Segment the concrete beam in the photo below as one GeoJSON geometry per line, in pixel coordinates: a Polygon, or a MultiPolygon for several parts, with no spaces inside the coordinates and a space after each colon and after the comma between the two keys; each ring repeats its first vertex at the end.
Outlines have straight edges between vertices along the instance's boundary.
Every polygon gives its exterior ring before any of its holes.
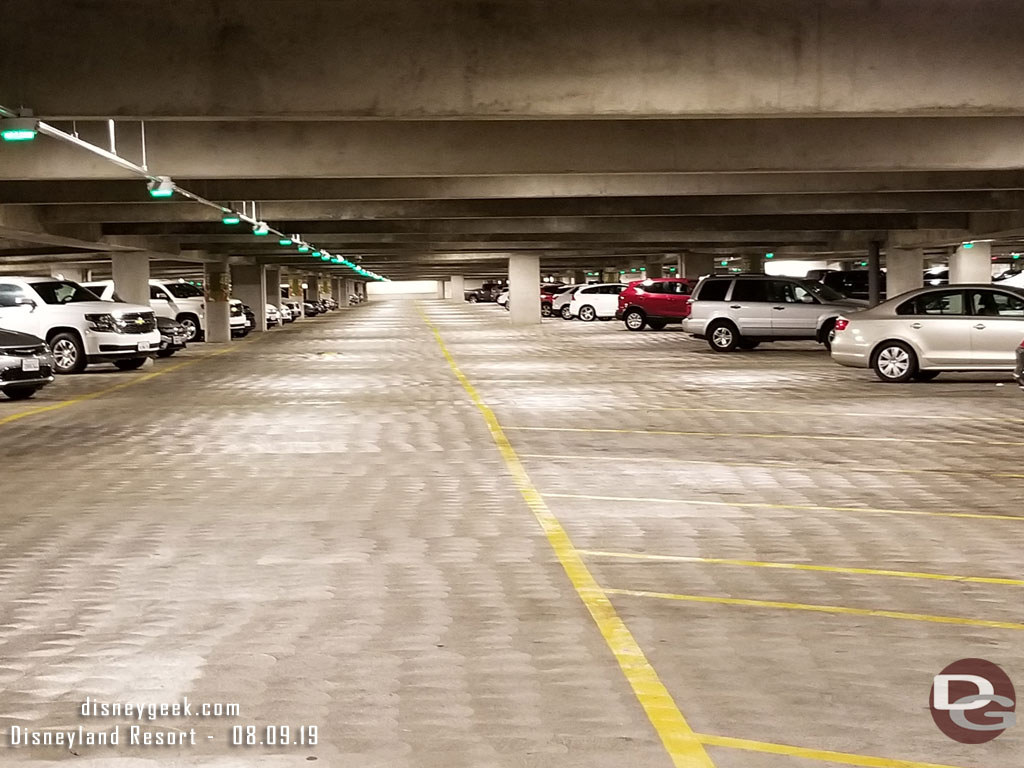
{"type": "Polygon", "coordinates": [[[48,3],[7,3],[0,32],[0,71],[13,72],[4,97],[51,117],[153,117],[238,118],[294,116],[325,118],[384,118],[556,116],[643,117],[840,114],[1016,114],[1022,111],[1024,17],[1016,0],[986,0],[978,13],[961,13],[958,5],[886,0],[855,2],[848,0],[646,0],[637,4],[609,0],[525,0],[513,3],[389,0],[293,0],[284,14],[276,0],[184,0],[159,7],[119,0],[74,0],[62,3],[58,25],[48,3]],[[381,51],[401,52],[382,66],[381,51]],[[115,51],[117,56],[97,56],[97,51],[115,51]]]}
{"type": "MultiPolygon", "coordinates": [[[[257,167],[262,176],[290,178],[495,175],[563,172],[581,174],[717,172],[926,171],[1020,169],[1024,164],[1024,117],[943,118],[736,120],[609,120],[342,122],[154,122],[146,126],[150,165],[154,172],[175,177],[245,178],[257,167]]],[[[0,180],[117,178],[122,170],[74,147],[44,138],[24,145],[1,148],[0,180]]],[[[102,125],[79,125],[83,137],[103,144],[102,125]]],[[[118,150],[131,158],[142,154],[137,142],[125,137],[118,150]]]]}

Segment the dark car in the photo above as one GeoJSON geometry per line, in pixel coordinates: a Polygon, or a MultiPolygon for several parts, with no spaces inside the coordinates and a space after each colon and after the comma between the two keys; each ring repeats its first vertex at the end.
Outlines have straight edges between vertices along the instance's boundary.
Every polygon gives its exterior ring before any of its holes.
{"type": "Polygon", "coordinates": [[[166,317],[158,316],[156,320],[161,339],[157,356],[163,358],[170,357],[177,351],[186,348],[187,332],[184,326],[177,321],[166,317]]]}
{"type": "Polygon", "coordinates": [[[632,331],[640,331],[648,326],[655,330],[660,330],[670,323],[679,323],[690,314],[691,305],[689,301],[693,286],[692,282],[684,278],[659,278],[631,282],[627,288],[619,294],[616,318],[623,320],[626,328],[632,331]]]}
{"type": "Polygon", "coordinates": [[[254,312],[250,306],[246,304],[243,304],[243,311],[247,320],[247,330],[250,331],[256,328],[256,317],[254,312]]]}
{"type": "Polygon", "coordinates": [[[40,389],[53,381],[54,363],[50,350],[42,339],[28,334],[0,329],[0,390],[10,399],[17,400],[30,398],[40,389]]]}
{"type": "Polygon", "coordinates": [[[305,317],[314,317],[322,313],[321,312],[317,304],[313,302],[307,301],[303,303],[303,309],[305,317]]]}
{"type": "Polygon", "coordinates": [[[1014,376],[1022,390],[1024,390],[1024,342],[1023,340],[1017,350],[1016,357],[1016,365],[1014,373],[1014,376]]]}
{"type": "Polygon", "coordinates": [[[503,290],[504,286],[497,283],[485,283],[479,289],[464,290],[464,300],[470,303],[487,302],[494,302],[498,294],[503,290]]]}
{"type": "MultiPolygon", "coordinates": [[[[826,269],[820,270],[810,270],[807,274],[807,279],[818,282],[831,288],[847,298],[862,300],[868,300],[870,295],[869,284],[869,272],[865,270],[856,270],[846,271],[826,269]]],[[[881,300],[886,297],[886,281],[885,274],[881,272],[879,288],[881,300]]]]}

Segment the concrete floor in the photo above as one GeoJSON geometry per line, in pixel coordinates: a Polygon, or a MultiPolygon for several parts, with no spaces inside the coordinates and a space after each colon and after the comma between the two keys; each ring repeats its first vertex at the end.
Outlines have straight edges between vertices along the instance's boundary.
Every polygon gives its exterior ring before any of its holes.
{"type": "MultiPolygon", "coordinates": [[[[1021,728],[983,746],[960,746],[940,734],[926,711],[931,678],[953,660],[980,655],[1024,682],[1024,539],[1021,395],[998,377],[947,376],[927,385],[892,386],[832,364],[816,345],[788,344],[722,357],[677,332],[629,334],[618,324],[547,321],[539,328],[512,330],[502,309],[425,300],[381,302],[300,323],[211,357],[201,346],[135,374],[97,372],[61,380],[30,404],[0,403],[0,731],[4,744],[11,727],[104,729],[122,721],[79,717],[85,696],[108,702],[239,702],[240,717],[159,719],[152,730],[197,729],[197,747],[75,748],[75,766],[334,766],[357,768],[667,767],[673,763],[628,682],[651,667],[696,735],[670,712],[656,718],[662,737],[702,743],[708,757],[676,758],[684,768],[865,765],[910,768],[926,764],[1007,768],[1024,753],[1021,728]],[[232,725],[318,725],[318,746],[229,747],[232,725]],[[601,633],[617,615],[587,612],[607,598],[580,574],[593,574],[651,666],[623,656],[626,676],[601,633]],[[425,318],[434,324],[466,382],[460,383],[425,318]],[[1009,583],[925,578],[925,574],[1008,579],[1009,583]],[[585,563],[570,582],[561,563],[585,563]],[[825,570],[766,567],[774,564],[824,565],[825,570]]],[[[61,763],[74,756],[59,747],[0,750],[0,765],[61,763]]],[[[609,644],[628,651],[632,640],[619,632],[609,644]]]]}

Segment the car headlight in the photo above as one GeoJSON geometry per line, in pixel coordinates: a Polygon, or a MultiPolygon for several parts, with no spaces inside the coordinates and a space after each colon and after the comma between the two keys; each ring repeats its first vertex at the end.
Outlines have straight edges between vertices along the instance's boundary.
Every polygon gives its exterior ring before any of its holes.
{"type": "Polygon", "coordinates": [[[86,314],[85,319],[92,324],[90,330],[105,332],[119,332],[118,320],[113,314],[86,314]]]}

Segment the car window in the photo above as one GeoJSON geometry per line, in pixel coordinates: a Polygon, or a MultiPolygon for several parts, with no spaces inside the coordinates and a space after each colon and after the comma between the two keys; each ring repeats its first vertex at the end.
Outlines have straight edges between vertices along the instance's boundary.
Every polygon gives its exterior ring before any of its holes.
{"type": "Polygon", "coordinates": [[[186,283],[171,283],[166,286],[168,291],[176,298],[199,298],[203,297],[203,291],[199,288],[193,285],[186,283]]]}
{"type": "Polygon", "coordinates": [[[680,295],[690,295],[690,290],[687,283],[676,281],[678,282],[673,282],[665,283],[669,293],[680,295]]]}
{"type": "Polygon", "coordinates": [[[21,286],[13,284],[0,283],[0,307],[9,307],[16,306],[17,299],[26,297],[25,292],[21,286]]]}
{"type": "Polygon", "coordinates": [[[817,304],[818,302],[814,295],[809,289],[798,283],[790,281],[771,281],[771,293],[773,297],[773,301],[795,304],[817,304]]]}
{"type": "Polygon", "coordinates": [[[920,295],[900,305],[897,309],[897,315],[932,315],[965,316],[964,292],[959,290],[933,292],[920,295]]]}
{"type": "Polygon", "coordinates": [[[991,290],[972,291],[970,295],[973,314],[980,316],[993,316],[1024,317],[1024,299],[1012,294],[991,290]]]}
{"type": "Polygon", "coordinates": [[[801,281],[801,285],[815,295],[816,297],[824,302],[833,302],[846,300],[846,296],[830,287],[824,284],[811,281],[801,281]]]}
{"type": "Polygon", "coordinates": [[[87,289],[74,282],[55,280],[46,282],[33,283],[32,287],[45,303],[51,305],[58,305],[83,302],[99,301],[99,297],[87,289]]]}
{"type": "Polygon", "coordinates": [[[161,300],[167,300],[167,295],[162,289],[157,286],[150,285],[150,299],[161,300]]]}
{"type": "Polygon", "coordinates": [[[748,279],[746,280],[737,280],[731,297],[732,301],[757,302],[769,302],[769,281],[757,279],[748,279]]]}
{"type": "Polygon", "coordinates": [[[697,299],[705,301],[724,301],[726,297],[731,280],[725,279],[709,279],[701,283],[697,299]]]}

